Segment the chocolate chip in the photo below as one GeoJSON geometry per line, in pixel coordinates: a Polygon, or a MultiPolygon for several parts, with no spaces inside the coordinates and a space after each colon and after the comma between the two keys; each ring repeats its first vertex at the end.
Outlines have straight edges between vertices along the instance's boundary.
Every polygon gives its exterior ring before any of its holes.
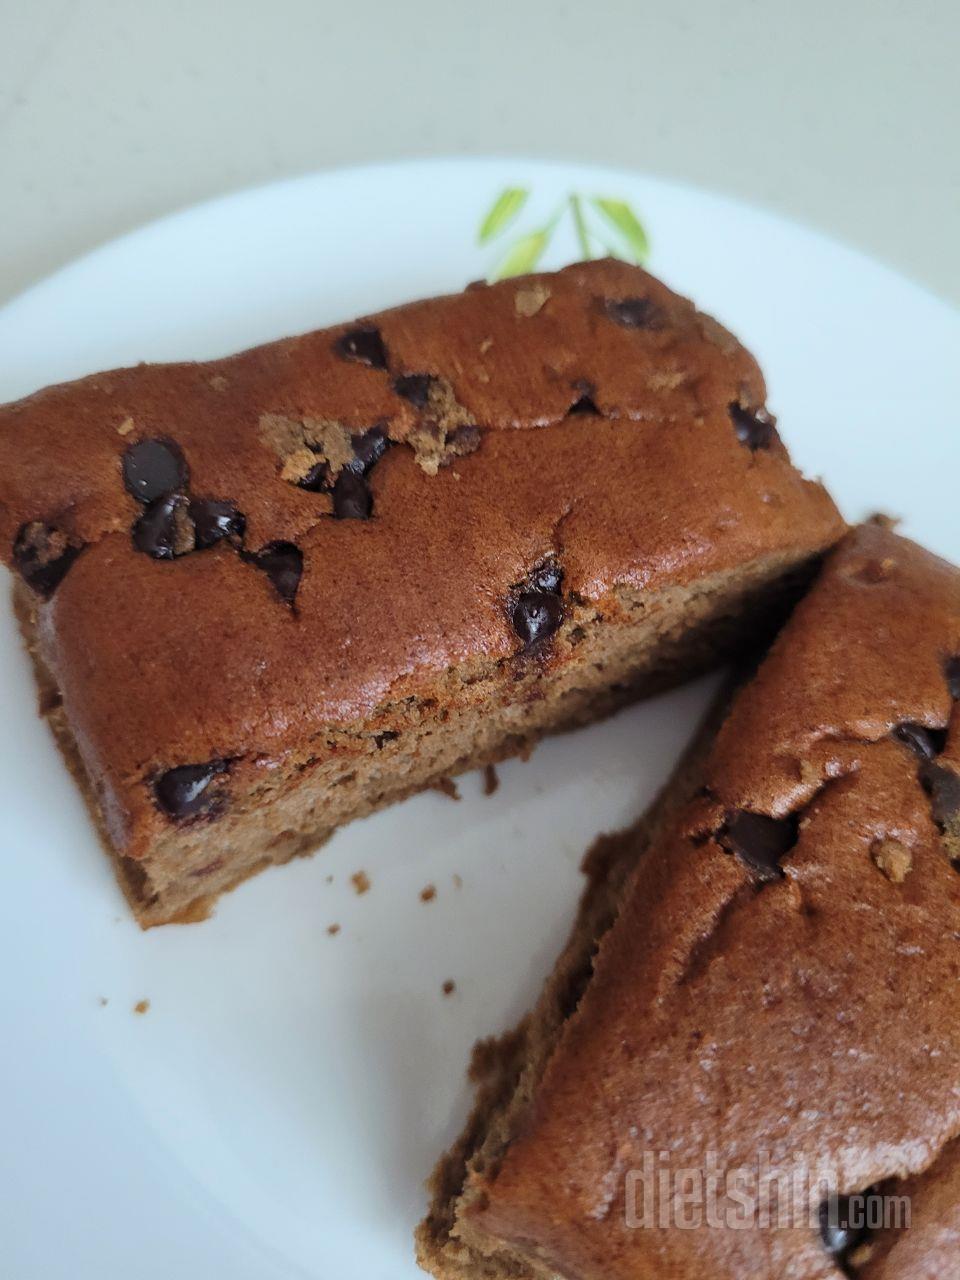
{"type": "Polygon", "coordinates": [[[333,514],[336,519],[368,519],[372,513],[373,499],[367,482],[362,474],[345,469],[339,475],[333,490],[333,514]]]}
{"type": "Polygon", "coordinates": [[[160,775],[154,782],[154,793],[159,807],[170,817],[176,820],[182,820],[210,811],[218,797],[209,787],[214,778],[227,772],[227,763],[222,760],[214,760],[206,763],[186,765],[173,768],[160,775]]]}
{"type": "Polygon", "coordinates": [[[798,823],[796,817],[778,818],[741,809],[728,814],[725,824],[718,833],[717,839],[724,848],[738,857],[762,883],[773,881],[783,877],[780,861],[796,843],[798,836],[798,823]]]}
{"type": "Polygon", "coordinates": [[[70,543],[63,532],[40,521],[31,521],[20,527],[13,546],[13,557],[15,565],[29,586],[40,595],[49,598],[79,554],[81,548],[70,543]]]}
{"type": "Polygon", "coordinates": [[[894,727],[893,736],[904,744],[920,758],[926,760],[932,760],[943,751],[946,744],[947,731],[943,729],[932,729],[915,722],[904,722],[894,727]]]}
{"type": "Polygon", "coordinates": [[[134,524],[132,534],[135,548],[157,560],[170,560],[195,548],[195,535],[189,513],[189,502],[183,494],[171,493],[157,499],[148,504],[143,513],[134,524]]]}
{"type": "Polygon", "coordinates": [[[260,551],[246,555],[245,559],[257,568],[266,573],[279,596],[288,604],[292,604],[296,595],[303,569],[303,556],[299,547],[289,541],[276,541],[266,545],[260,551]]]}
{"type": "Polygon", "coordinates": [[[321,459],[311,466],[296,482],[297,486],[312,492],[325,492],[329,490],[329,468],[327,462],[321,459]]]}
{"type": "Polygon", "coordinates": [[[363,433],[351,436],[351,442],[355,457],[347,465],[346,469],[357,474],[365,475],[385,453],[389,445],[389,441],[382,427],[376,426],[363,433]]]}
{"type": "Polygon", "coordinates": [[[955,700],[960,700],[960,654],[947,660],[944,665],[944,671],[951,697],[955,700]]]}
{"type": "Polygon", "coordinates": [[[212,499],[195,499],[190,502],[189,513],[195,527],[196,545],[199,549],[207,548],[225,538],[235,543],[241,542],[245,532],[246,522],[244,515],[231,503],[212,499]]]}
{"type": "Polygon", "coordinates": [[[554,593],[559,593],[563,575],[562,570],[553,560],[548,560],[534,570],[530,577],[531,586],[539,591],[554,593]]]}
{"type": "Polygon", "coordinates": [[[426,407],[429,401],[430,391],[435,379],[433,375],[422,373],[400,375],[394,381],[394,388],[397,393],[421,410],[426,407]]]}
{"type": "Polygon", "coordinates": [[[768,449],[775,436],[776,419],[765,408],[749,409],[733,401],[729,406],[729,412],[738,440],[751,450],[768,449]]]}
{"type": "Polygon", "coordinates": [[[843,1264],[858,1246],[869,1237],[871,1223],[882,1221],[883,1198],[871,1190],[855,1196],[832,1196],[821,1203],[819,1210],[819,1222],[821,1238],[827,1251],[843,1264]],[[876,1215],[879,1207],[880,1215],[876,1215]]]}
{"type": "Polygon", "coordinates": [[[535,589],[522,592],[515,602],[512,613],[512,624],[517,634],[523,641],[525,649],[529,650],[541,644],[554,635],[559,628],[563,619],[563,606],[561,598],[555,591],[535,589]]]}
{"type": "Polygon", "coordinates": [[[928,761],[921,767],[920,776],[921,782],[931,799],[931,812],[935,822],[943,829],[954,827],[960,817],[960,776],[951,769],[939,764],[928,761]]]}
{"type": "Polygon", "coordinates": [[[343,358],[353,360],[376,369],[385,370],[388,365],[387,353],[379,330],[372,326],[362,326],[344,333],[335,344],[335,349],[343,358]]]}
{"type": "Polygon", "coordinates": [[[185,487],[188,477],[188,468],[179,448],[171,441],[159,439],[147,439],[131,445],[123,456],[122,469],[124,484],[133,497],[144,504],[151,502],[166,494],[185,487]]]}
{"type": "Polygon", "coordinates": [[[613,321],[626,328],[643,329],[652,329],[660,327],[661,319],[659,310],[649,298],[633,297],[619,300],[607,299],[605,303],[606,312],[613,321]]]}

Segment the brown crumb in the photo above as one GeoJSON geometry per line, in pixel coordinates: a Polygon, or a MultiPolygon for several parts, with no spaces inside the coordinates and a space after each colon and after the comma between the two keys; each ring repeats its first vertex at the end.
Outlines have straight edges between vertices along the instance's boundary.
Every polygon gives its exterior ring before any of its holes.
{"type": "Polygon", "coordinates": [[[459,801],[460,797],[458,789],[453,779],[444,775],[432,784],[432,788],[442,793],[452,800],[459,801]]]}
{"type": "Polygon", "coordinates": [[[326,931],[329,936],[334,936],[340,932],[341,927],[339,923],[333,923],[327,927],[326,931]]]}
{"type": "Polygon", "coordinates": [[[433,884],[429,884],[420,891],[420,899],[424,902],[430,902],[436,898],[436,889],[433,884]]]}
{"type": "Polygon", "coordinates": [[[134,422],[131,417],[127,417],[116,428],[119,435],[124,436],[128,435],[134,428],[134,422]]]}
{"type": "Polygon", "coordinates": [[[456,988],[455,981],[448,979],[442,983],[442,990],[444,995],[448,996],[454,992],[456,988]]]}
{"type": "Polygon", "coordinates": [[[483,794],[488,797],[493,795],[497,790],[499,786],[499,777],[493,764],[489,764],[484,767],[483,774],[483,794]]]}
{"type": "Polygon", "coordinates": [[[463,884],[462,877],[458,873],[454,873],[452,877],[452,881],[455,888],[458,889],[462,888],[463,884]]]}
{"type": "Polygon", "coordinates": [[[876,841],[871,850],[871,855],[875,864],[890,881],[896,884],[902,884],[912,869],[912,854],[909,848],[894,839],[876,841]]]}
{"type": "Polygon", "coordinates": [[[150,1005],[150,1001],[147,999],[140,999],[134,1006],[133,1011],[135,1014],[142,1015],[149,1011],[150,1005]]]}
{"type": "Polygon", "coordinates": [[[357,894],[361,895],[367,892],[371,886],[371,882],[366,872],[362,871],[355,872],[351,877],[351,881],[357,894]]]}

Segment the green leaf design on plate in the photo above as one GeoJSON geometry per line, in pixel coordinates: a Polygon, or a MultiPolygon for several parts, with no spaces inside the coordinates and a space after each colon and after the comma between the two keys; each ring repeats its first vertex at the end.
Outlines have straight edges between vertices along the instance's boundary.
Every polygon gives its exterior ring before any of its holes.
{"type": "Polygon", "coordinates": [[[529,195],[529,190],[522,188],[506,188],[496,199],[481,223],[478,233],[478,244],[483,245],[502,232],[519,214],[529,195]]]}
{"type": "Polygon", "coordinates": [[[494,275],[494,279],[503,279],[527,273],[534,269],[545,251],[549,240],[549,232],[542,230],[523,236],[515,242],[501,261],[494,275]]]}
{"type": "Polygon", "coordinates": [[[645,261],[649,254],[649,239],[641,222],[628,204],[624,201],[600,197],[595,197],[592,201],[593,205],[624,238],[637,261],[645,261]]]}

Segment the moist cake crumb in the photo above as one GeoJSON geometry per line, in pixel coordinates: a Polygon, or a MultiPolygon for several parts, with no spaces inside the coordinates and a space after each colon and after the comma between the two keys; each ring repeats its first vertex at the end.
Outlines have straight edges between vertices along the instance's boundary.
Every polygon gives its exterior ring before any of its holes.
{"type": "Polygon", "coordinates": [[[355,890],[358,895],[362,895],[369,891],[371,886],[371,882],[366,872],[361,870],[353,874],[350,878],[355,890]]]}

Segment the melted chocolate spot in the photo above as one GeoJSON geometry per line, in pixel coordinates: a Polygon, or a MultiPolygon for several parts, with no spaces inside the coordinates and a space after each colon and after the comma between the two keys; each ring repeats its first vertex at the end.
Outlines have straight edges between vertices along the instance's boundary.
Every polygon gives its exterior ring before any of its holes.
{"type": "Polygon", "coordinates": [[[339,475],[333,490],[333,514],[336,519],[355,519],[366,520],[371,516],[373,507],[373,498],[367,482],[362,473],[344,469],[339,475]]]}
{"type": "Polygon", "coordinates": [[[214,778],[227,772],[227,763],[222,760],[214,760],[206,763],[186,765],[173,768],[160,775],[154,783],[154,793],[158,804],[162,811],[175,820],[183,820],[210,811],[218,798],[216,792],[209,787],[214,778]]]}
{"type": "Polygon", "coordinates": [[[561,598],[555,591],[536,589],[525,591],[519,595],[514,606],[511,619],[514,629],[523,642],[526,649],[530,650],[540,645],[556,633],[563,621],[563,606],[561,598]]]}
{"type": "Polygon", "coordinates": [[[307,473],[296,482],[298,486],[311,492],[325,492],[329,490],[329,468],[327,462],[321,459],[311,466],[307,473]]]}
{"type": "Polygon", "coordinates": [[[188,468],[179,448],[171,441],[159,439],[147,439],[131,445],[123,456],[122,469],[124,484],[130,494],[141,503],[147,504],[166,494],[185,487],[188,477],[188,468]]]}
{"type": "Polygon", "coordinates": [[[427,407],[431,387],[435,380],[434,376],[425,373],[399,375],[394,381],[394,390],[401,396],[420,409],[427,407]]]}
{"type": "Polygon", "coordinates": [[[62,531],[39,521],[25,523],[18,532],[13,547],[13,557],[15,565],[28,585],[35,591],[46,598],[51,596],[82,549],[69,543],[62,531]]]}
{"type": "Polygon", "coordinates": [[[530,582],[535,590],[559,594],[563,576],[562,570],[553,560],[547,560],[530,575],[530,582]]]}
{"type": "Polygon", "coordinates": [[[135,548],[157,560],[171,560],[194,549],[195,541],[187,498],[181,494],[170,493],[151,501],[134,524],[132,534],[135,548]]]}
{"type": "Polygon", "coordinates": [[[769,448],[775,436],[776,419],[765,408],[749,409],[734,402],[729,405],[729,412],[738,440],[752,451],[769,448]]]}
{"type": "Polygon", "coordinates": [[[951,769],[928,760],[921,766],[920,779],[931,800],[931,812],[935,822],[943,829],[953,828],[960,818],[960,776],[951,769]]]}
{"type": "Polygon", "coordinates": [[[373,368],[384,370],[388,367],[387,353],[379,330],[373,326],[362,326],[345,333],[335,342],[335,349],[343,358],[353,360],[373,368]]]}
{"type": "Polygon", "coordinates": [[[389,441],[382,427],[376,426],[363,433],[351,436],[351,442],[355,456],[345,469],[360,475],[366,475],[385,453],[389,445],[389,441]]]}
{"type": "Polygon", "coordinates": [[[212,499],[197,499],[190,502],[189,512],[194,524],[196,535],[196,545],[198,549],[205,549],[226,538],[235,543],[242,541],[245,532],[246,522],[244,515],[231,503],[212,499]]]}
{"type": "Polygon", "coordinates": [[[660,311],[650,299],[639,297],[633,297],[620,300],[608,299],[605,303],[605,310],[612,320],[623,327],[637,329],[654,329],[659,327],[661,322],[660,311]]]}
{"type": "Polygon", "coordinates": [[[871,1187],[856,1196],[833,1196],[822,1202],[819,1208],[819,1222],[821,1238],[827,1251],[836,1258],[840,1266],[846,1270],[846,1264],[854,1250],[869,1238],[873,1224],[883,1221],[883,1196],[871,1187]]]}
{"type": "Polygon", "coordinates": [[[303,566],[303,555],[299,547],[289,541],[276,541],[266,545],[258,552],[249,554],[245,557],[252,565],[266,573],[279,596],[288,604],[293,604],[302,574],[303,566]]]}
{"type": "Polygon", "coordinates": [[[932,729],[915,722],[904,722],[894,727],[893,736],[905,745],[920,758],[928,761],[933,759],[942,752],[946,744],[947,731],[943,729],[932,729]]]}
{"type": "Polygon", "coordinates": [[[746,810],[736,810],[729,814],[723,828],[718,832],[717,839],[724,848],[738,857],[761,882],[770,882],[783,877],[780,861],[795,846],[798,836],[798,823],[796,817],[776,818],[746,810]]]}
{"type": "Polygon", "coordinates": [[[944,671],[951,697],[955,700],[960,700],[960,654],[947,660],[944,665],[944,671]]]}

